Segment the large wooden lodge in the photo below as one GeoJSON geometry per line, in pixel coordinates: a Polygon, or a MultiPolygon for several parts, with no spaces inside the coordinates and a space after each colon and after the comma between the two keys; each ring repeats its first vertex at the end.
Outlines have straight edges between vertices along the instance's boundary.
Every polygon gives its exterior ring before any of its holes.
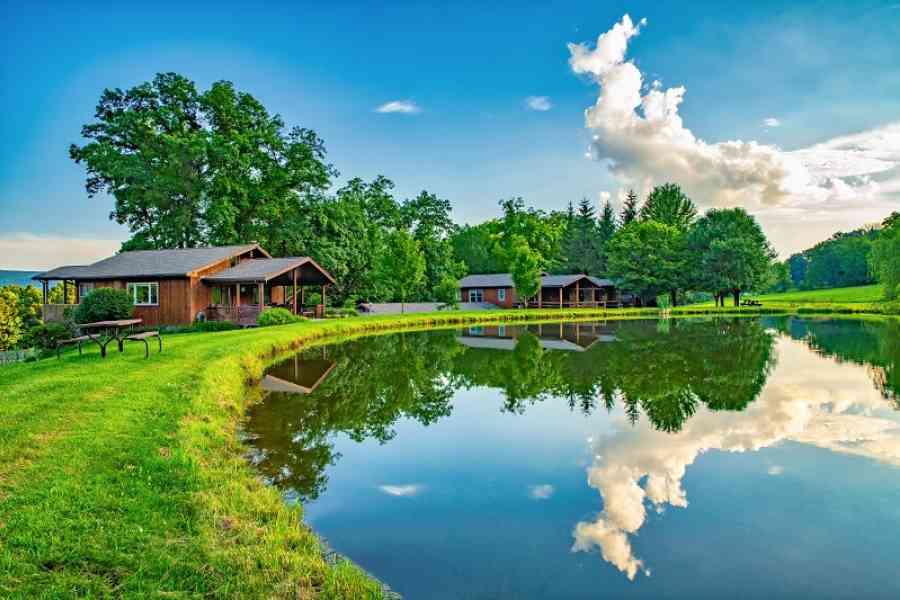
{"type": "Polygon", "coordinates": [[[60,282],[64,287],[63,299],[69,301],[68,287],[74,286],[76,304],[93,289],[103,287],[127,290],[134,300],[136,317],[151,326],[189,324],[199,319],[232,321],[244,325],[253,324],[261,311],[266,307],[281,306],[297,314],[323,315],[327,287],[335,283],[331,275],[310,257],[273,258],[257,243],[232,246],[123,252],[90,265],[64,266],[36,275],[34,279],[43,282],[43,318],[49,321],[61,319],[67,304],[50,304],[47,299],[50,282],[60,282]],[[313,307],[306,307],[304,300],[304,288],[315,285],[321,294],[321,302],[313,307]]]}

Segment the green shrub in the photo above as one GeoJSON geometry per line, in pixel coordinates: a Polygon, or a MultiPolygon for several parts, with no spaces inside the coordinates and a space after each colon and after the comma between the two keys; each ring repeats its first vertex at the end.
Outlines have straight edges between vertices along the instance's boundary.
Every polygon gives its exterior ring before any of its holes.
{"type": "Polygon", "coordinates": [[[126,319],[132,317],[134,310],[132,297],[127,291],[110,288],[98,288],[86,295],[76,309],[74,315],[76,322],[85,323],[108,320],[126,319]]]}
{"type": "Polygon", "coordinates": [[[42,350],[52,350],[56,348],[58,342],[73,337],[75,332],[70,322],[51,322],[38,325],[29,330],[29,336],[30,344],[42,350]]]}
{"type": "Polygon", "coordinates": [[[300,321],[303,318],[295,315],[288,309],[275,307],[267,309],[261,312],[257,319],[257,325],[261,327],[277,325],[282,325],[300,321]]]}
{"type": "Polygon", "coordinates": [[[358,316],[358,311],[354,308],[345,308],[327,308],[325,314],[326,317],[335,318],[341,318],[354,316],[358,316]]]}

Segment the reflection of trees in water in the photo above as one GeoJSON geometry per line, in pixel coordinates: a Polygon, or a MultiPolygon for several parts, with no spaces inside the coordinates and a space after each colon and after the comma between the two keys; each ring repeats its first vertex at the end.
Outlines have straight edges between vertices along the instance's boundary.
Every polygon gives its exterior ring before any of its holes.
{"type": "MultiPolygon", "coordinates": [[[[336,363],[328,378],[311,394],[269,393],[263,403],[253,406],[249,414],[248,430],[252,434],[250,443],[259,450],[258,467],[277,486],[294,490],[304,500],[316,499],[327,483],[325,468],[340,458],[333,452],[333,437],[343,433],[357,441],[371,438],[383,443],[394,437],[393,426],[399,418],[408,417],[427,425],[451,412],[450,402],[454,389],[442,374],[450,370],[449,361],[462,350],[454,342],[453,332],[438,332],[431,335],[415,334],[399,334],[352,341],[325,349],[326,357],[336,363]]],[[[322,348],[301,353],[301,362],[304,354],[321,360],[322,348]]]]}
{"type": "Polygon", "coordinates": [[[566,398],[571,408],[589,414],[601,406],[611,410],[619,400],[633,424],[643,413],[658,430],[675,431],[696,411],[698,401],[715,410],[741,410],[759,394],[774,363],[773,338],[756,320],[731,319],[727,320],[674,320],[663,325],[655,321],[625,321],[608,325],[618,341],[592,344],[586,352],[556,352],[543,349],[531,334],[520,336],[514,353],[479,348],[470,349],[453,362],[455,380],[468,387],[483,386],[501,389],[505,397],[504,410],[522,414],[528,405],[550,396],[566,398]]]}
{"type": "MultiPolygon", "coordinates": [[[[484,387],[499,389],[504,397],[503,410],[521,414],[533,403],[556,397],[565,399],[572,410],[588,414],[598,409],[612,410],[618,402],[634,424],[642,413],[657,430],[677,432],[702,402],[714,410],[741,410],[758,395],[773,364],[772,338],[756,320],[735,320],[673,321],[662,327],[655,321],[623,321],[603,325],[607,341],[594,343],[582,352],[547,350],[540,344],[551,337],[547,329],[507,327],[503,335],[515,337],[508,350],[467,347],[457,343],[455,331],[408,333],[362,339],[300,353],[321,367],[322,357],[336,364],[326,379],[309,395],[270,392],[264,402],[251,408],[248,427],[260,470],[279,487],[293,490],[303,500],[316,499],[328,483],[325,469],[339,458],[333,450],[334,437],[341,433],[357,441],[371,438],[383,443],[394,437],[393,425],[403,416],[427,425],[451,413],[451,399],[459,388],[484,387]]],[[[275,371],[286,377],[290,370],[275,371]]]]}
{"type": "Polygon", "coordinates": [[[866,367],[876,387],[886,399],[891,400],[895,409],[900,410],[900,322],[894,319],[864,320],[838,320],[806,319],[795,317],[787,317],[776,319],[766,319],[767,324],[798,340],[804,341],[812,350],[840,362],[849,361],[866,367]]]}

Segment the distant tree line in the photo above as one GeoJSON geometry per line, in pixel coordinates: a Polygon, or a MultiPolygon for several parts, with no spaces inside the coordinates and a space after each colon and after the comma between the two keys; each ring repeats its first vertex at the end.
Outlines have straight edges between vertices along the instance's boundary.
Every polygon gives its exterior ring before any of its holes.
{"type": "Polygon", "coordinates": [[[900,213],[895,212],[879,225],[860,228],[849,232],[840,232],[806,250],[792,255],[785,261],[774,263],[770,275],[769,290],[779,292],[794,289],[807,290],[866,285],[878,282],[885,284],[885,298],[894,300],[900,293],[896,288],[900,281],[900,247],[897,240],[900,229],[900,213]]]}

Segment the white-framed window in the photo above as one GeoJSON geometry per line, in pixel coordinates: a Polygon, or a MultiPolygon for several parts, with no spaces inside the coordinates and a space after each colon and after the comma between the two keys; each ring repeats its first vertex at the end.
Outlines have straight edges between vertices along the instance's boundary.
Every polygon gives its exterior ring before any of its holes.
{"type": "Polygon", "coordinates": [[[159,304],[159,286],[158,282],[142,282],[138,283],[128,283],[128,291],[131,295],[135,306],[155,306],[159,304]]]}
{"type": "Polygon", "coordinates": [[[484,294],[482,289],[469,289],[469,297],[468,301],[472,303],[480,303],[484,301],[484,294]]]}
{"type": "Polygon", "coordinates": [[[503,302],[507,301],[506,300],[506,288],[499,288],[497,294],[498,301],[503,302]]]}
{"type": "Polygon", "coordinates": [[[83,282],[78,284],[78,297],[83,298],[89,294],[93,290],[95,286],[93,282],[83,282]]]}

